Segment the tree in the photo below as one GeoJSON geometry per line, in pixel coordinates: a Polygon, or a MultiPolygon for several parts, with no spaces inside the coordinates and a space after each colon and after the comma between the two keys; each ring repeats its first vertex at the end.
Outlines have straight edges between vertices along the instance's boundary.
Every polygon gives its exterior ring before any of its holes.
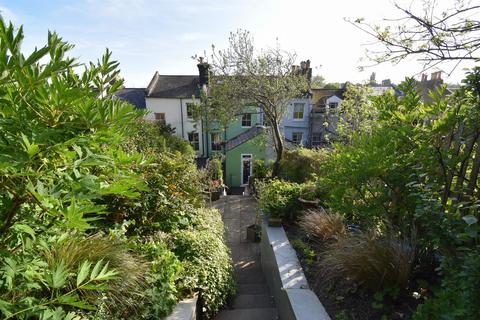
{"type": "Polygon", "coordinates": [[[422,8],[412,6],[405,8],[395,3],[395,7],[401,12],[402,18],[387,20],[394,22],[386,25],[373,25],[365,22],[363,18],[359,18],[354,21],[349,21],[355,26],[374,37],[384,46],[385,50],[367,52],[368,57],[375,62],[379,63],[388,61],[396,63],[409,56],[417,56],[419,61],[424,62],[424,70],[431,68],[445,61],[457,61],[456,67],[461,61],[468,60],[478,61],[480,57],[480,21],[479,17],[480,5],[472,5],[471,1],[457,0],[449,7],[440,9],[440,5],[434,0],[424,0],[422,8]]]}
{"type": "Polygon", "coordinates": [[[311,83],[311,87],[315,89],[319,89],[323,88],[326,84],[325,79],[323,76],[319,75],[316,75],[312,77],[311,83]]]}
{"type": "Polygon", "coordinates": [[[232,120],[231,115],[242,113],[245,106],[251,104],[259,107],[263,113],[270,132],[276,154],[276,158],[273,166],[272,175],[276,176],[279,172],[279,166],[284,150],[284,144],[282,135],[280,131],[279,124],[286,111],[289,100],[307,94],[308,90],[308,79],[311,74],[308,62],[302,62],[302,67],[294,66],[296,55],[282,50],[278,44],[274,48],[257,51],[254,46],[253,38],[249,32],[244,30],[239,30],[229,36],[229,48],[216,51],[214,46],[212,46],[210,87],[206,107],[212,116],[209,120],[218,119],[225,121],[232,120]]]}

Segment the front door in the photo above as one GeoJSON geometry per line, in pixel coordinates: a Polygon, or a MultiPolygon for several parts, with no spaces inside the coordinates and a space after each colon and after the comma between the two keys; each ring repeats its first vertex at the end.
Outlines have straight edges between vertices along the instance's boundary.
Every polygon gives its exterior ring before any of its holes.
{"type": "Polygon", "coordinates": [[[252,174],[252,155],[250,154],[242,154],[241,157],[241,185],[245,187],[248,183],[249,178],[252,174]]]}

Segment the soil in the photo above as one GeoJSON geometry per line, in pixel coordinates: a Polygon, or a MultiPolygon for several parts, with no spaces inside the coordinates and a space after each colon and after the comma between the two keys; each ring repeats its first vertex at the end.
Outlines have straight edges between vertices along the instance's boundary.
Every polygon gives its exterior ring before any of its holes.
{"type": "Polygon", "coordinates": [[[315,252],[315,258],[303,256],[301,250],[297,250],[297,254],[310,286],[312,290],[316,293],[332,320],[373,320],[377,319],[384,320],[411,319],[420,301],[412,297],[413,290],[406,292],[400,292],[396,300],[385,298],[381,302],[374,300],[374,293],[365,290],[348,279],[342,279],[332,280],[321,267],[320,262],[321,253],[325,250],[327,242],[307,238],[304,232],[297,225],[284,225],[288,236],[291,242],[297,239],[302,241],[315,252]]]}

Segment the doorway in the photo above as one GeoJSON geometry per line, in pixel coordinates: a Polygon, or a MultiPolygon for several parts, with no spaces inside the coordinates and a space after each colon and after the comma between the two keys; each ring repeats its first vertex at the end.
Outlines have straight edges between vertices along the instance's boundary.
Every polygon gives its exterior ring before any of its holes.
{"type": "Polygon", "coordinates": [[[252,168],[253,170],[252,161],[252,155],[250,154],[242,154],[241,157],[241,186],[245,186],[248,185],[249,178],[252,174],[252,168]]]}

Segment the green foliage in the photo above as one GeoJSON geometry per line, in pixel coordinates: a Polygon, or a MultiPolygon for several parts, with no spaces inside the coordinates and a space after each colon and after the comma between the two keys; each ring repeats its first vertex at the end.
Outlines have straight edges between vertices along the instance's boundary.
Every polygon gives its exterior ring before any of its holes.
{"type": "Polygon", "coordinates": [[[285,151],[283,158],[280,165],[280,175],[282,178],[293,182],[302,183],[313,179],[317,176],[321,175],[321,166],[326,156],[327,152],[326,150],[322,149],[295,148],[295,149],[285,151]]]}
{"type": "Polygon", "coordinates": [[[182,279],[180,284],[183,291],[191,293],[200,289],[201,301],[204,311],[204,317],[208,319],[213,316],[226,301],[226,299],[234,293],[234,286],[233,271],[231,263],[230,252],[223,240],[223,224],[220,213],[215,209],[200,209],[190,229],[173,233],[173,250],[183,264],[184,270],[181,276],[182,279]]]}
{"type": "Polygon", "coordinates": [[[300,184],[274,179],[267,182],[259,183],[258,186],[260,196],[259,199],[259,206],[268,214],[273,217],[285,218],[293,220],[298,212],[301,208],[298,199],[302,193],[302,188],[300,184]]]}
{"type": "Polygon", "coordinates": [[[480,256],[476,253],[470,253],[460,261],[450,260],[445,260],[442,264],[441,269],[446,271],[445,278],[442,283],[442,287],[437,289],[434,296],[427,299],[425,303],[419,306],[414,318],[416,320],[422,320],[439,318],[452,319],[463,319],[470,320],[477,319],[480,314],[480,308],[478,304],[478,298],[480,295],[480,256]]]}
{"type": "Polygon", "coordinates": [[[402,289],[406,288],[409,280],[415,253],[414,249],[409,242],[400,240],[391,235],[385,236],[379,236],[372,234],[360,234],[341,238],[337,241],[330,244],[328,248],[323,254],[322,264],[329,273],[331,278],[343,277],[351,279],[369,289],[374,291],[385,288],[395,288],[402,289]]]}
{"type": "Polygon", "coordinates": [[[255,159],[253,165],[253,175],[256,180],[264,180],[269,177],[271,176],[271,165],[270,165],[263,160],[261,159],[255,159]]]}
{"type": "Polygon", "coordinates": [[[307,265],[311,265],[315,262],[316,256],[316,255],[315,251],[310,248],[307,244],[300,239],[294,239],[291,243],[293,247],[296,251],[301,257],[307,265]]]}
{"type": "Polygon", "coordinates": [[[124,145],[125,148],[131,150],[149,154],[152,153],[174,153],[178,152],[188,158],[189,157],[194,158],[195,154],[194,150],[188,142],[174,134],[173,129],[168,125],[163,124],[159,122],[153,122],[140,119],[135,122],[130,139],[124,145]]]}
{"type": "Polygon", "coordinates": [[[223,176],[222,163],[219,158],[213,158],[208,161],[207,168],[207,175],[210,180],[214,180],[221,181],[223,180],[223,176]]]}
{"type": "Polygon", "coordinates": [[[202,211],[201,182],[193,160],[194,153],[188,144],[172,134],[169,128],[141,120],[143,115],[127,103],[113,97],[113,93],[120,87],[118,63],[111,60],[110,50],[96,63],[89,63],[80,74],[75,73],[76,60],[66,57],[72,46],[62,40],[54,33],[48,34],[48,44],[25,57],[20,48],[24,30],[0,21],[0,313],[3,318],[28,319],[130,319],[158,318],[169,313],[186,292],[184,284],[178,291],[180,272],[189,272],[191,282],[190,291],[199,289],[198,284],[207,295],[205,308],[211,312],[217,310],[231,289],[230,259],[222,237],[223,231],[218,212],[216,220],[202,211]],[[162,232],[170,232],[180,239],[186,239],[178,255],[168,249],[170,235],[162,232]],[[201,252],[198,260],[204,259],[202,272],[196,273],[195,266],[184,252],[201,252]],[[212,259],[210,252],[218,252],[212,259]]]}
{"type": "MultiPolygon", "coordinates": [[[[341,213],[347,221],[359,224],[362,229],[375,231],[384,235],[378,239],[386,239],[385,235],[394,234],[402,239],[414,237],[419,261],[431,261],[428,257],[437,256],[451,263],[442,263],[439,269],[432,261],[429,266],[416,265],[415,268],[437,268],[443,286],[433,298],[428,298],[424,306],[419,308],[418,319],[430,319],[446,315],[452,318],[471,318],[478,310],[470,309],[470,296],[478,295],[477,291],[465,282],[462,290],[455,289],[463,280],[452,275],[467,274],[473,284],[476,274],[461,270],[458,266],[469,265],[479,257],[478,244],[480,227],[478,221],[479,194],[477,185],[480,166],[479,90],[480,68],[475,68],[467,76],[462,87],[453,94],[447,97],[444,86],[430,93],[431,102],[424,104],[416,89],[416,81],[408,79],[398,87],[404,94],[400,98],[389,93],[366,100],[366,93],[357,88],[342,109],[344,115],[340,127],[343,144],[335,144],[333,150],[327,154],[321,165],[322,174],[318,178],[317,185],[325,205],[331,210],[341,213]]],[[[356,244],[345,243],[343,247],[332,249],[333,265],[352,265],[358,258],[358,266],[377,265],[361,270],[381,270],[380,265],[386,265],[395,251],[390,242],[377,245],[373,242],[356,240],[356,244]],[[350,252],[340,260],[341,253],[350,252]]],[[[407,272],[402,272],[402,284],[409,281],[407,272]]],[[[406,258],[396,264],[406,266],[406,258]]],[[[397,282],[390,281],[388,287],[397,282]]],[[[372,274],[371,279],[380,277],[372,274]]]]}

